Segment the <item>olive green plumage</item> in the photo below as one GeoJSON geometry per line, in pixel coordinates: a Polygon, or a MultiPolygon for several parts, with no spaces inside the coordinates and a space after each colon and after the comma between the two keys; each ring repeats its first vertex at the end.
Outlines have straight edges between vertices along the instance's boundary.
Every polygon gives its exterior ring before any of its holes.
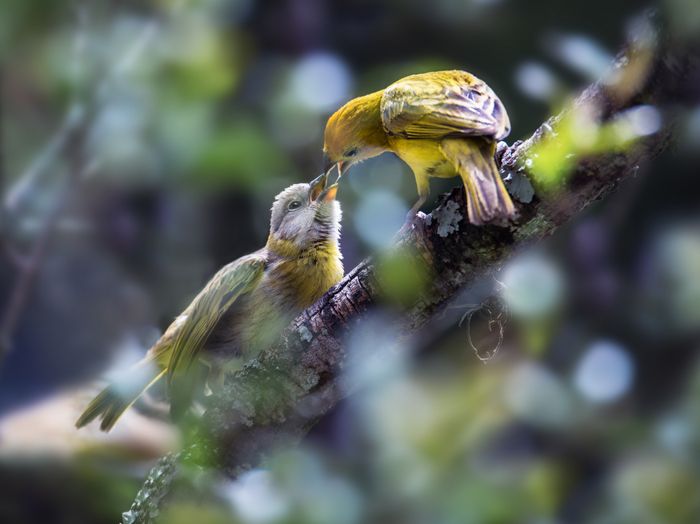
{"type": "Polygon", "coordinates": [[[475,224],[514,217],[515,208],[505,188],[493,159],[496,141],[504,138],[510,133],[510,123],[504,106],[487,84],[469,73],[462,71],[440,71],[409,76],[397,81],[383,90],[351,100],[330,117],[326,126],[324,140],[324,151],[331,165],[347,166],[388,151],[393,152],[411,167],[415,177],[419,198],[411,211],[413,215],[425,201],[429,193],[429,181],[431,177],[447,178],[458,176],[462,178],[466,191],[469,221],[475,224]]]}
{"type": "Polygon", "coordinates": [[[299,313],[318,299],[343,277],[342,257],[338,246],[341,215],[340,205],[335,199],[337,186],[325,187],[327,178],[321,177],[310,184],[297,184],[289,187],[277,196],[272,208],[269,238],[264,248],[230,263],[217,272],[181,315],[177,317],[140,363],[105,388],[88,406],[76,423],[79,428],[97,418],[101,418],[101,429],[109,431],[124,411],[130,407],[146,389],[166,376],[170,385],[171,399],[190,385],[181,378],[191,376],[188,372],[195,361],[199,360],[216,369],[242,365],[275,341],[284,327],[299,313]]]}

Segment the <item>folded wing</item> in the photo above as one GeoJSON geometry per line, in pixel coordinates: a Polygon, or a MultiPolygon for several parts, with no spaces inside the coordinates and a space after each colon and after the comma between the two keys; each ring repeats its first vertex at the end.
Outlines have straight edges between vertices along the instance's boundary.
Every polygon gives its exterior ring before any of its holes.
{"type": "Polygon", "coordinates": [[[446,71],[409,76],[391,85],[385,90],[381,104],[382,121],[387,133],[408,138],[429,139],[439,139],[450,136],[489,137],[498,141],[510,133],[510,122],[504,106],[492,90],[482,81],[470,74],[462,71],[446,71]]]}
{"type": "Polygon", "coordinates": [[[220,320],[236,303],[239,298],[255,288],[264,272],[266,261],[265,253],[257,253],[239,259],[225,266],[214,276],[203,290],[199,293],[181,316],[173,340],[169,363],[167,367],[169,381],[177,373],[186,371],[195,359],[220,320]]]}

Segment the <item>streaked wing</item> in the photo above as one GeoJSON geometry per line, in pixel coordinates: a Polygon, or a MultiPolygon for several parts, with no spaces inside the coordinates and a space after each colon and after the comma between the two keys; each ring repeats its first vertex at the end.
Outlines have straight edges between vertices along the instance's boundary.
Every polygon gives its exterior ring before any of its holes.
{"type": "Polygon", "coordinates": [[[387,133],[411,138],[437,139],[447,136],[485,136],[500,140],[510,133],[510,122],[504,106],[492,90],[482,81],[468,73],[460,71],[446,71],[409,76],[391,85],[385,90],[381,104],[381,111],[383,124],[387,133]]]}
{"type": "Polygon", "coordinates": [[[203,347],[219,321],[241,296],[255,288],[264,272],[266,261],[265,253],[259,252],[241,258],[223,267],[209,282],[203,290],[199,293],[181,316],[177,318],[173,339],[168,368],[168,377],[170,381],[175,372],[187,370],[203,347]]]}

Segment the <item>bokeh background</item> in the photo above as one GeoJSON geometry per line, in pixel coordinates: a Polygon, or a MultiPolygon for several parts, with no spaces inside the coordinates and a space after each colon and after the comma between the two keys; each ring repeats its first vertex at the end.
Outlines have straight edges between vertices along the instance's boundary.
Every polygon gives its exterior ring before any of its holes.
{"type": "MultiPolygon", "coordinates": [[[[177,435],[168,425],[130,416],[107,438],[90,427],[77,435],[71,424],[103,375],[137,360],[219,266],[264,245],[272,197],[288,184],[316,177],[321,166],[322,129],[328,114],[351,97],[378,89],[407,74],[446,68],[466,69],[487,81],[506,104],[514,129],[508,141],[524,138],[580,88],[604,75],[615,53],[639,28],[646,8],[655,7],[670,33],[680,40],[700,35],[700,5],[693,0],[640,3],[627,0],[524,1],[506,0],[148,0],[4,0],[0,6],[0,440],[0,522],[113,523],[128,508],[153,458],[177,446],[177,435]]],[[[405,351],[396,352],[381,316],[369,320],[348,343],[354,357],[347,372],[366,385],[318,425],[301,446],[271,457],[268,464],[233,483],[222,481],[214,501],[174,503],[162,522],[321,523],[700,523],[700,177],[700,107],[683,110],[675,145],[605,202],[593,207],[545,244],[518,256],[487,284],[501,298],[484,304],[481,290],[466,294],[405,351]],[[495,319],[488,341],[469,327],[495,319]],[[504,336],[495,353],[494,331],[504,336]]],[[[385,155],[353,169],[338,194],[345,212],[342,245],[347,270],[388,244],[415,198],[414,177],[397,159],[385,155]]],[[[434,197],[457,182],[433,181],[434,197]]]]}

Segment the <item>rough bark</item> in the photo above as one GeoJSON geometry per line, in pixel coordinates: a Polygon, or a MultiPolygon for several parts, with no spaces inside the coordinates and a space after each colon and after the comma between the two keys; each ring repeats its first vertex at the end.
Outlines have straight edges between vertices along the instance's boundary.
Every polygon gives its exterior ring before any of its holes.
{"type": "MultiPolygon", "coordinates": [[[[639,141],[632,147],[579,160],[560,191],[539,193],[530,202],[519,206],[520,216],[516,222],[505,227],[495,226],[474,227],[465,222],[465,192],[459,186],[443,197],[434,212],[419,217],[419,226],[402,237],[399,243],[412,248],[418,262],[431,268],[433,277],[420,299],[400,312],[401,332],[407,336],[419,329],[439,312],[464,288],[478,281],[525,245],[537,242],[615,189],[621,181],[636,175],[640,165],[666,148],[672,135],[671,107],[691,100],[688,86],[698,85],[700,62],[696,53],[670,45],[654,48],[632,44],[612,66],[612,73],[619,79],[616,85],[601,82],[590,86],[561,113],[542,125],[527,140],[499,150],[498,159],[506,179],[526,176],[536,188],[541,186],[536,174],[528,170],[528,159],[533,147],[546,137],[567,112],[584,106],[593,109],[602,122],[637,104],[651,104],[663,110],[667,123],[661,131],[639,141]]],[[[214,438],[195,442],[192,449],[213,447],[213,459],[216,465],[231,475],[255,465],[275,446],[288,443],[303,436],[311,425],[348,393],[348,386],[339,378],[347,357],[346,339],[369,310],[381,302],[382,288],[372,261],[364,261],[350,272],[339,284],[293,322],[278,347],[268,351],[227,382],[225,389],[204,416],[214,438]]],[[[151,500],[147,484],[132,508],[125,516],[125,522],[148,522],[161,497],[151,500]]],[[[150,478],[151,486],[163,492],[163,484],[150,478]]]]}

